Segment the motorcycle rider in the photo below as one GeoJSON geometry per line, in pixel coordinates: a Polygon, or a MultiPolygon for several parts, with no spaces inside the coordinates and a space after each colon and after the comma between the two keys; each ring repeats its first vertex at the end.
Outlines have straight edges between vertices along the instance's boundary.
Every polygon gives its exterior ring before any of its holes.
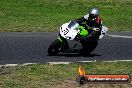
{"type": "Polygon", "coordinates": [[[89,36],[84,38],[78,36],[77,35],[76,40],[79,40],[81,42],[86,42],[87,41],[89,37],[93,37],[94,38],[99,39],[100,33],[101,35],[102,23],[101,18],[100,18],[98,9],[94,8],[93,8],[89,10],[88,14],[81,18],[75,20],[79,23],[79,24],[84,26],[85,28],[85,30],[86,28],[89,33],[90,31],[90,35],[89,36]]]}
{"type": "Polygon", "coordinates": [[[91,34],[89,36],[85,37],[78,36],[74,39],[77,41],[80,41],[83,45],[84,46],[80,51],[81,54],[85,54],[88,49],[91,49],[91,51],[89,50],[90,53],[93,49],[93,48],[97,48],[96,47],[98,43],[99,36],[101,35],[102,25],[102,23],[101,18],[100,18],[98,9],[94,8],[93,8],[89,10],[88,14],[81,18],[75,20],[79,23],[77,24],[79,24],[85,27],[86,30],[87,28],[87,31],[91,34]],[[96,45],[94,45],[95,43],[96,45]]]}

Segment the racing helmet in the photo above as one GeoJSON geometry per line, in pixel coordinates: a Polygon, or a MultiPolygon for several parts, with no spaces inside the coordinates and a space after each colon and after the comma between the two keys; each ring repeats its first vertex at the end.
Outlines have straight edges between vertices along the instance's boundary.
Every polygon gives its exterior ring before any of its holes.
{"type": "Polygon", "coordinates": [[[99,12],[98,9],[94,8],[93,8],[89,10],[89,20],[91,21],[95,21],[97,16],[99,16],[99,12]]]}

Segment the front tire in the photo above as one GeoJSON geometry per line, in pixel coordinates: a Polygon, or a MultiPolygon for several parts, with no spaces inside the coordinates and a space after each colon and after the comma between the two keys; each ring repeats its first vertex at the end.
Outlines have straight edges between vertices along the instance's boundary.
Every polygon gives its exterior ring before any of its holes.
{"type": "Polygon", "coordinates": [[[57,54],[62,51],[63,51],[63,50],[68,48],[68,44],[66,40],[66,42],[63,42],[58,39],[57,39],[53,42],[52,43],[49,47],[48,50],[48,55],[53,56],[59,55],[57,54]]]}

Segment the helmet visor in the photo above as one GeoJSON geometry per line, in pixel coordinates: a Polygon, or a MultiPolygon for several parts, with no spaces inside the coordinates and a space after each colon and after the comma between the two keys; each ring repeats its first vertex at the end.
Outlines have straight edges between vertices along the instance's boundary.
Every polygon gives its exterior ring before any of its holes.
{"type": "Polygon", "coordinates": [[[89,17],[90,22],[91,21],[95,21],[97,16],[98,15],[90,14],[89,17]]]}

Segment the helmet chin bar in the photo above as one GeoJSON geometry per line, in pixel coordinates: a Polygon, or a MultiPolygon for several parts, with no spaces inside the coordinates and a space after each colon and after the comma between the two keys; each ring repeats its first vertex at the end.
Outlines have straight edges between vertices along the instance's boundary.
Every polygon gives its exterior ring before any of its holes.
{"type": "Polygon", "coordinates": [[[89,15],[89,20],[91,21],[95,21],[97,16],[98,15],[90,14],[89,15]]]}
{"type": "Polygon", "coordinates": [[[91,21],[95,21],[97,19],[95,18],[91,18],[89,17],[90,22],[91,21]]]}

